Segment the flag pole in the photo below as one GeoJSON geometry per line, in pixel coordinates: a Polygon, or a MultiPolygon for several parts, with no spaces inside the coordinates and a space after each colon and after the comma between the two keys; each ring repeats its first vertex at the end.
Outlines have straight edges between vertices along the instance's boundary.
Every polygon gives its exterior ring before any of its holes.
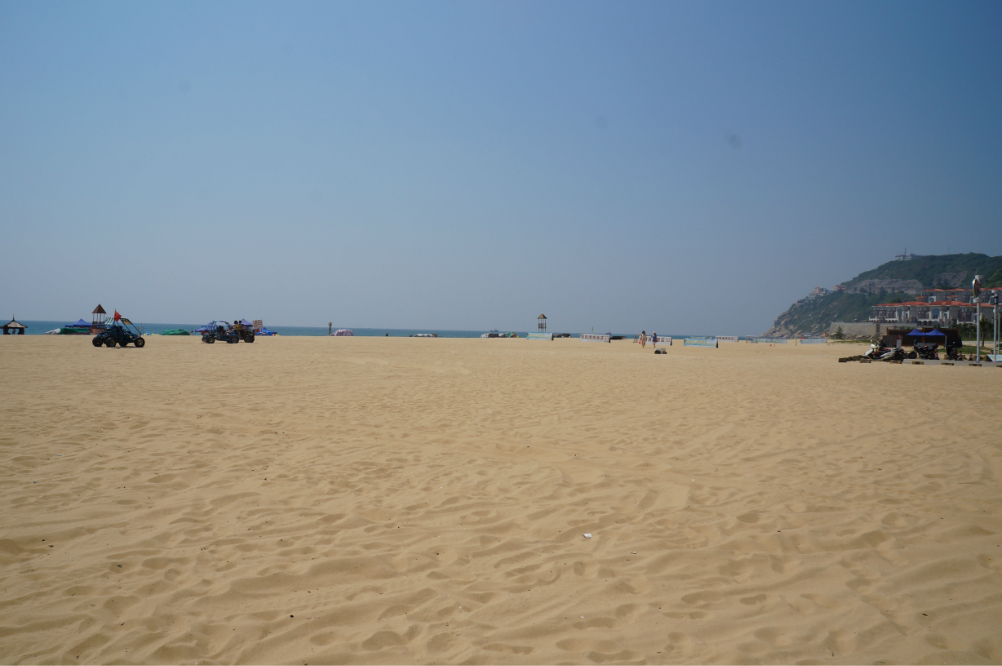
{"type": "Polygon", "coordinates": [[[980,356],[981,334],[980,329],[980,275],[975,275],[974,279],[972,282],[972,294],[976,307],[975,328],[976,326],[976,363],[980,364],[981,361],[980,356]]]}

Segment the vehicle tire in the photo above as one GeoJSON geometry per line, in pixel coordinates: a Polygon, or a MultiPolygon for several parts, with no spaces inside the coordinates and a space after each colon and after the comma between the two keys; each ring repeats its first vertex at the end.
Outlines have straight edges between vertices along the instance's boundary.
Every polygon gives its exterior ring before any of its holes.
{"type": "Polygon", "coordinates": [[[144,338],[140,337],[134,341],[134,343],[137,348],[141,348],[145,345],[145,341],[144,338]]]}
{"type": "Polygon", "coordinates": [[[908,358],[911,359],[916,359],[918,356],[916,352],[913,351],[908,354],[908,358]]]}
{"type": "Polygon", "coordinates": [[[115,340],[110,338],[106,338],[105,341],[105,345],[109,348],[113,348],[117,345],[115,340]]]}
{"type": "Polygon", "coordinates": [[[97,347],[101,347],[103,343],[101,338],[99,337],[101,336],[95,336],[92,340],[92,342],[93,346],[97,347]]]}
{"type": "Polygon", "coordinates": [[[254,333],[249,333],[245,338],[245,342],[249,343],[253,343],[255,341],[255,337],[254,333]]]}
{"type": "Polygon", "coordinates": [[[203,336],[202,341],[209,344],[213,344],[215,341],[214,337],[203,336]]]}

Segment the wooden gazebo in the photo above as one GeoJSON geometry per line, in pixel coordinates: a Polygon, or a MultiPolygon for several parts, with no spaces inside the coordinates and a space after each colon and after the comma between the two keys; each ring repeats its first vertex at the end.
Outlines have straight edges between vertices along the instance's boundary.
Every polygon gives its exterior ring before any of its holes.
{"type": "Polygon", "coordinates": [[[537,319],[538,323],[538,332],[543,333],[547,332],[547,318],[544,314],[540,314],[537,319]]]}
{"type": "Polygon", "coordinates": [[[3,335],[24,335],[27,326],[16,321],[13,317],[12,320],[3,326],[3,335]]]}

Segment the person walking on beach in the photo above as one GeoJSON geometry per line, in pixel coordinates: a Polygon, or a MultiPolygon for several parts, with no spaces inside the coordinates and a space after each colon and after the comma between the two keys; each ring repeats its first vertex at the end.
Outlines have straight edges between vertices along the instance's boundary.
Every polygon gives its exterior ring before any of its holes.
{"type": "Polygon", "coordinates": [[[658,340],[657,335],[655,330],[654,332],[653,330],[651,339],[652,343],[652,347],[656,350],[656,345],[658,340]]]}
{"type": "Polygon", "coordinates": [[[642,348],[645,348],[646,344],[647,337],[645,331],[642,331],[642,332],[638,338],[638,340],[642,348]]]}

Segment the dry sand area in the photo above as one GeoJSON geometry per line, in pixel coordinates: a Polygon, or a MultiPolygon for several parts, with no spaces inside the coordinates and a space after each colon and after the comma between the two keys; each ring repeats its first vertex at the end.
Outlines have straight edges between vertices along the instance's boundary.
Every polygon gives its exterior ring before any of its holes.
{"type": "Polygon", "coordinates": [[[94,348],[87,337],[0,337],[0,663],[997,663],[1002,661],[1002,370],[835,362],[838,356],[860,352],[851,346],[726,344],[719,349],[673,347],[663,356],[628,342],[359,338],[273,338],[240,345],[205,345],[196,338],[150,338],[144,350],[94,348]]]}

